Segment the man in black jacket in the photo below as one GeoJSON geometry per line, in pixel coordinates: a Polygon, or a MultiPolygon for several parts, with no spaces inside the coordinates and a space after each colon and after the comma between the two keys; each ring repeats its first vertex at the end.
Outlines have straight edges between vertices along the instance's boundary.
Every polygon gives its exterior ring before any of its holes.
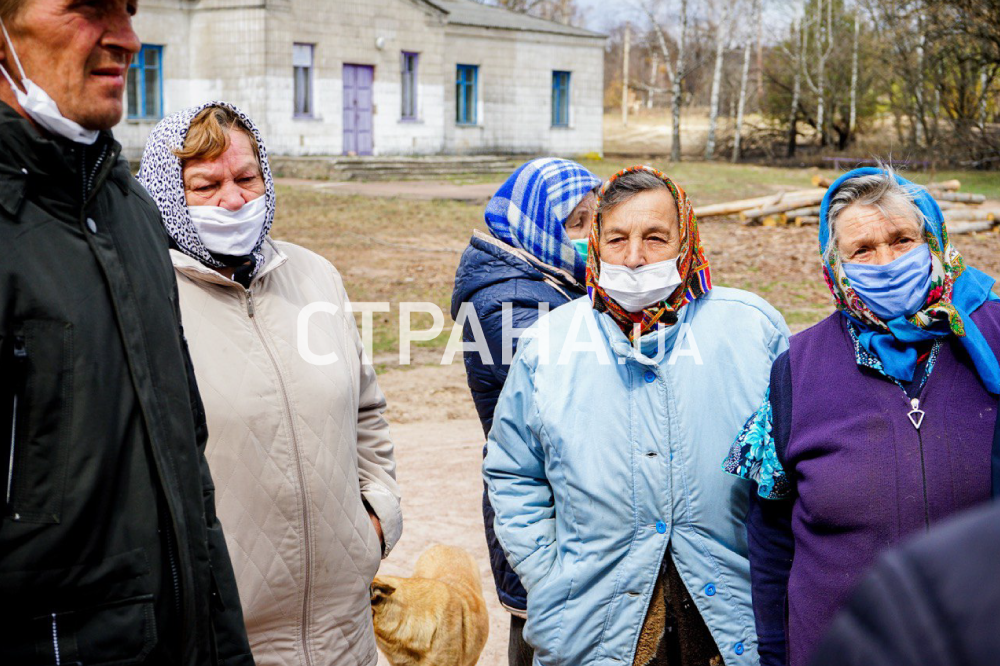
{"type": "Polygon", "coordinates": [[[203,453],[206,436],[205,419],[179,322],[174,276],[157,208],[132,177],[108,129],[120,120],[125,73],[140,44],[130,25],[136,0],[0,0],[0,261],[0,486],[6,491],[0,523],[0,664],[35,665],[65,664],[252,665],[230,559],[214,509],[213,487],[203,453]]]}
{"type": "Polygon", "coordinates": [[[1000,613],[1000,583],[997,578],[997,563],[1000,558],[1000,505],[995,503],[962,514],[902,547],[887,553],[855,592],[848,604],[836,618],[813,660],[813,666],[994,666],[1000,662],[1000,634],[997,630],[1000,613]]]}

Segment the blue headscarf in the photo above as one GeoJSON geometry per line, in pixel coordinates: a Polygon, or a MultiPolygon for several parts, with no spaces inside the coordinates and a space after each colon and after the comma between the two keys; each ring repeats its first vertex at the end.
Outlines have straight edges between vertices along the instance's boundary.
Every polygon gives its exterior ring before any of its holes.
{"type": "Polygon", "coordinates": [[[965,265],[963,258],[950,243],[942,213],[937,203],[926,189],[896,175],[897,182],[905,188],[925,219],[925,239],[932,253],[932,282],[927,301],[919,312],[908,318],[900,317],[884,322],[873,313],[851,287],[836,251],[828,261],[826,251],[831,240],[828,214],[831,201],[838,189],[851,178],[887,173],[882,169],[867,167],[853,170],[840,177],[830,186],[821,204],[819,238],[820,248],[824,258],[824,273],[838,307],[859,329],[859,342],[880,360],[886,374],[902,381],[912,381],[918,361],[916,343],[956,335],[970,356],[978,374],[989,392],[1000,395],[1000,364],[986,340],[970,316],[985,302],[997,298],[991,291],[995,280],[979,270],[965,265]]]}
{"type": "Polygon", "coordinates": [[[579,255],[566,233],[564,224],[571,213],[586,195],[601,184],[601,180],[582,166],[569,160],[550,158],[543,158],[530,161],[518,168],[499,189],[487,206],[485,213],[486,224],[494,237],[529,253],[544,263],[571,273],[581,282],[585,280],[587,260],[579,255]]]}

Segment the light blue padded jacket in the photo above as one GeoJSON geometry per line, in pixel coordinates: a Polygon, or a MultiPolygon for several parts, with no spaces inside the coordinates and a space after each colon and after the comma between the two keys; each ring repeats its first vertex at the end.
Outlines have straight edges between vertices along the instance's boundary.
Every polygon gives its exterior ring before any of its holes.
{"type": "Polygon", "coordinates": [[[528,591],[528,618],[524,637],[535,648],[535,666],[631,665],[653,588],[668,544],[677,568],[717,644],[727,666],[758,664],[749,578],[745,518],[752,484],[721,472],[720,464],[747,420],[763,401],[773,360],[788,347],[788,330],[780,314],[760,297],[739,290],[717,287],[680,310],[678,324],[643,336],[639,354],[608,315],[596,312],[586,296],[554,310],[524,335],[496,408],[483,471],[496,515],[494,527],[507,556],[528,591]]]}

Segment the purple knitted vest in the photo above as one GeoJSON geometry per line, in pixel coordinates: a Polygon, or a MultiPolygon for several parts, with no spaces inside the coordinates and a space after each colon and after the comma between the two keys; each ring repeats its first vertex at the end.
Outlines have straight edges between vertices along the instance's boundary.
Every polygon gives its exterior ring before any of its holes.
{"type": "MultiPolygon", "coordinates": [[[[832,619],[853,588],[882,551],[958,511],[991,499],[990,455],[997,414],[997,398],[987,393],[962,346],[953,338],[946,342],[920,397],[920,408],[927,412],[918,432],[906,416],[912,407],[901,389],[894,383],[858,367],[845,316],[837,313],[792,338],[790,352],[792,383],[792,427],[785,459],[797,491],[792,519],[795,550],[788,586],[788,655],[790,666],[805,666],[832,619]]],[[[1000,302],[986,302],[972,317],[996,354],[1000,347],[1000,302]]]]}

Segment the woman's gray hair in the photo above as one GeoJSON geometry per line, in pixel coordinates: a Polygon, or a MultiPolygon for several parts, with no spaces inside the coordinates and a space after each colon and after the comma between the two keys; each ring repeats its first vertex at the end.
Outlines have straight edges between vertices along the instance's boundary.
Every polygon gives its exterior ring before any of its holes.
{"type": "Polygon", "coordinates": [[[916,194],[920,189],[916,186],[904,186],[898,182],[895,170],[888,165],[879,162],[878,167],[883,173],[860,176],[850,179],[840,186],[830,201],[828,212],[830,240],[824,253],[824,259],[829,263],[837,250],[838,244],[837,222],[842,213],[851,206],[857,204],[874,207],[887,217],[905,217],[917,221],[922,237],[926,221],[924,216],[915,202],[916,194]]]}
{"type": "Polygon", "coordinates": [[[632,198],[642,192],[658,189],[670,190],[662,179],[647,171],[638,170],[625,174],[612,182],[600,198],[597,211],[599,217],[632,198]]]}

